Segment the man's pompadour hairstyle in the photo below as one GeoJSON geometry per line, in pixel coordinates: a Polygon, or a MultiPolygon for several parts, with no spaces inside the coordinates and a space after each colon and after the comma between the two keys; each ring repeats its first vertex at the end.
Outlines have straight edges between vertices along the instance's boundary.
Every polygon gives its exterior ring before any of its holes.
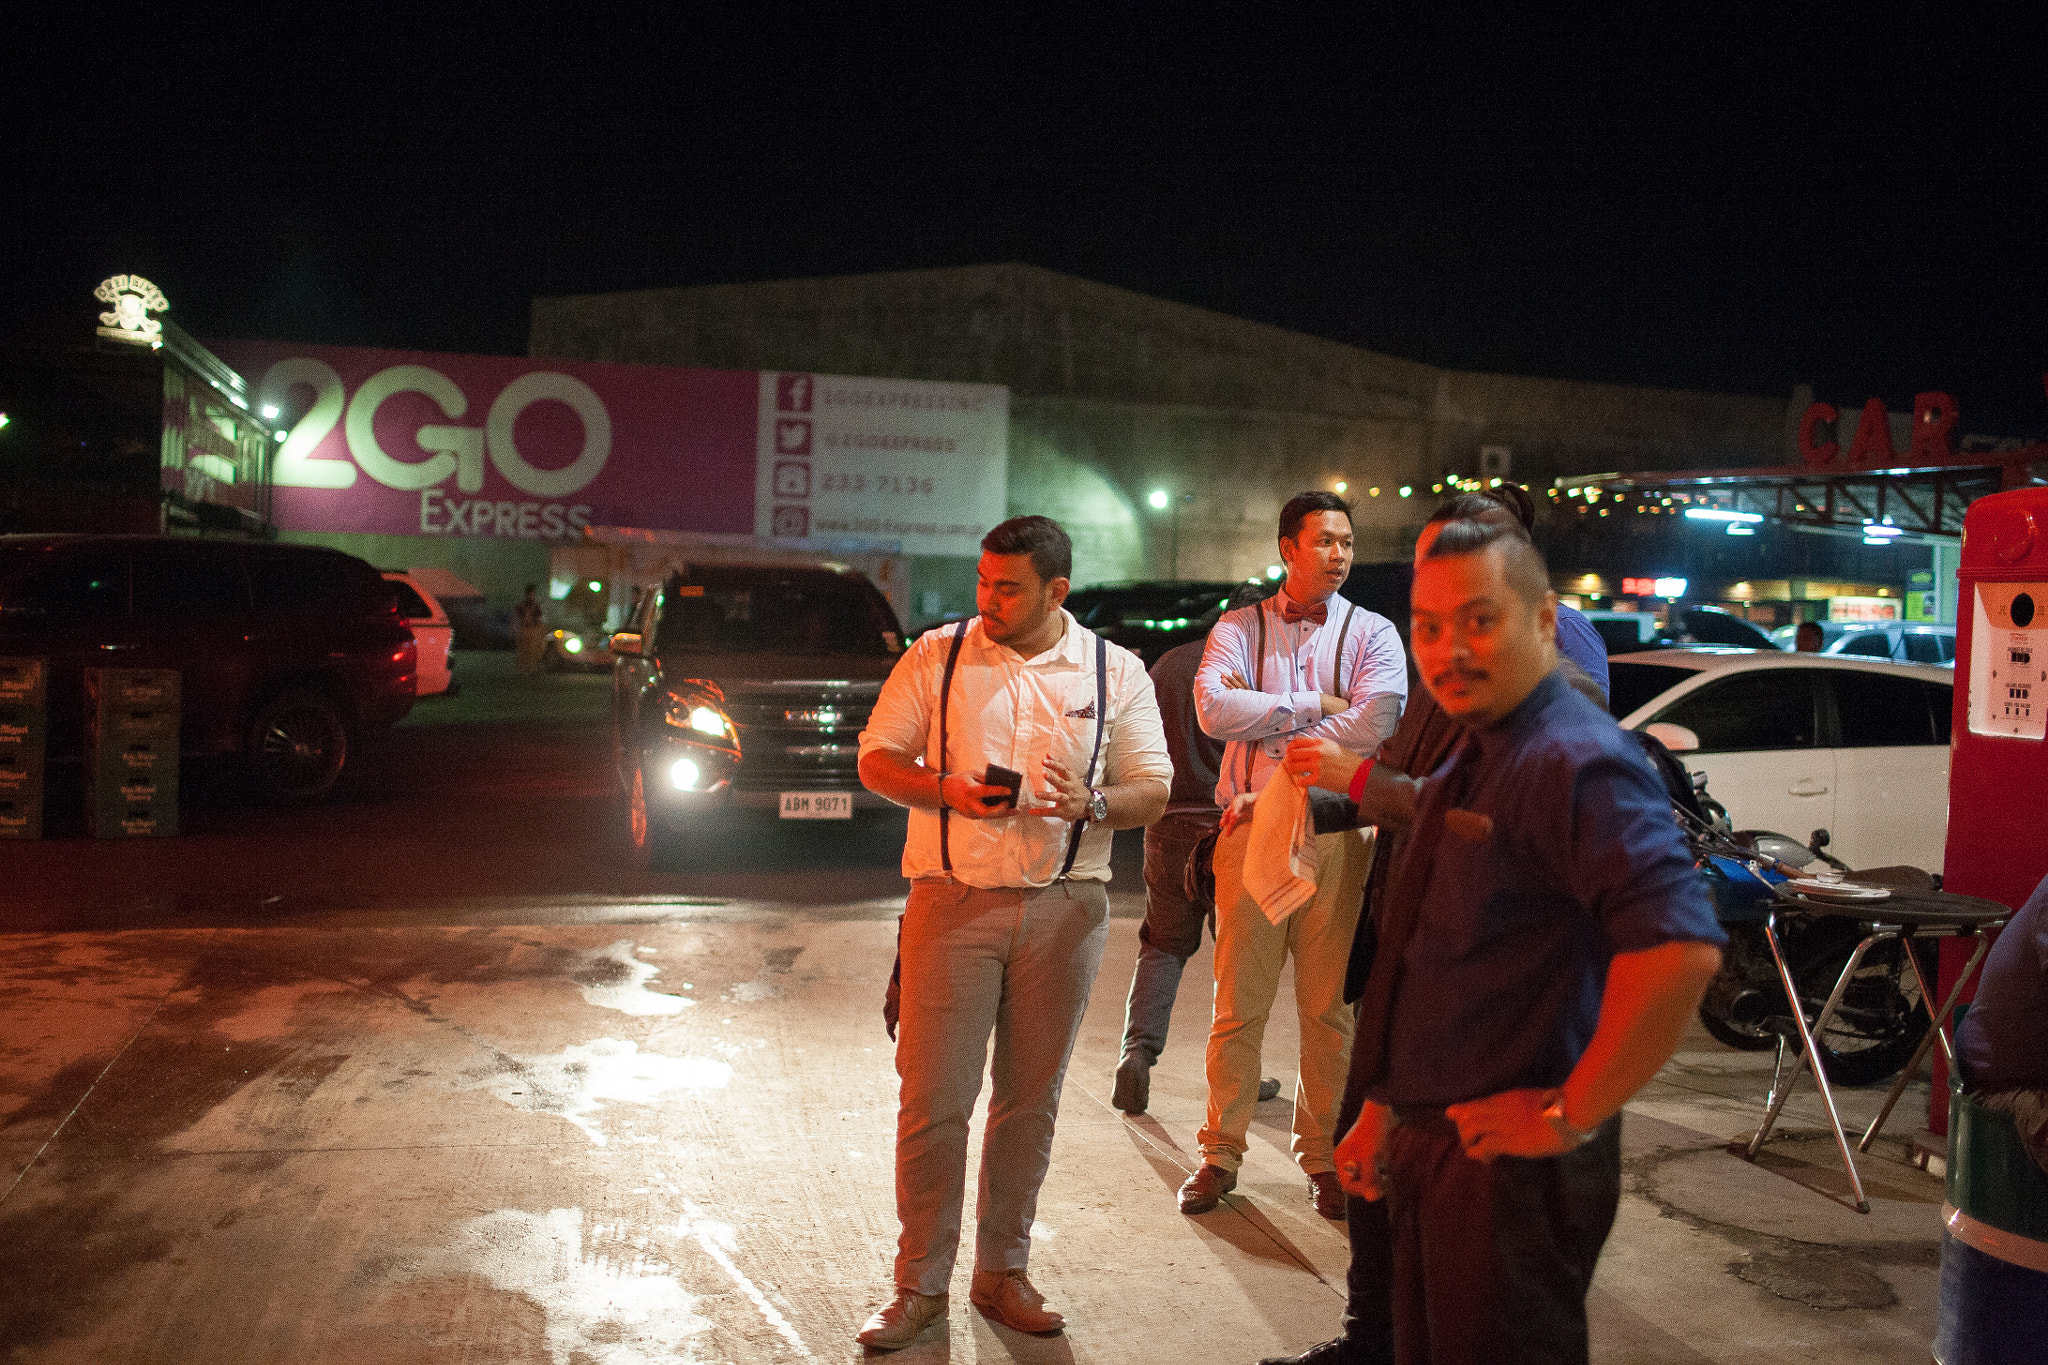
{"type": "Polygon", "coordinates": [[[1056,521],[1041,515],[1028,515],[1008,519],[992,529],[980,543],[984,552],[1000,555],[1028,554],[1042,582],[1048,583],[1055,578],[1072,578],[1072,541],[1065,531],[1056,521]]]}
{"type": "Polygon", "coordinates": [[[1540,607],[1550,592],[1547,565],[1518,521],[1487,521],[1461,519],[1447,522],[1423,557],[1424,561],[1479,554],[1494,546],[1500,546],[1505,577],[1517,596],[1532,607],[1540,607]]]}
{"type": "Polygon", "coordinates": [[[1352,519],[1352,509],[1349,503],[1335,493],[1318,490],[1312,490],[1297,494],[1284,505],[1280,513],[1278,533],[1280,539],[1297,539],[1305,520],[1312,514],[1329,511],[1342,513],[1348,521],[1352,519]]]}

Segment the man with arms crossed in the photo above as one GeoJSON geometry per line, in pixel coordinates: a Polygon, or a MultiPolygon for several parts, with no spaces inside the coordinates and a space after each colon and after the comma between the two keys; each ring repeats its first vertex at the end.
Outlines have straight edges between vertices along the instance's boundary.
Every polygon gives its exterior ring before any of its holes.
{"type": "MultiPolygon", "coordinates": [[[[1584,1361],[1588,1355],[1584,1298],[1619,1201],[1620,1108],[1668,1059],[1718,964],[1723,935],[1670,812],[1667,794],[1634,741],[1563,679],[1555,643],[1555,603],[1540,556],[1518,528],[1459,520],[1444,526],[1416,567],[1411,638],[1420,675],[1440,707],[1472,731],[1422,786],[1363,999],[1350,1080],[1361,1114],[1335,1153],[1344,1188],[1368,1200],[1385,1199],[1392,1232],[1392,1342],[1399,1362],[1584,1361]]],[[[1318,754],[1316,782],[1347,788],[1361,765],[1348,753],[1318,754]]]]}
{"type": "Polygon", "coordinates": [[[1405,657],[1393,623],[1336,595],[1351,566],[1353,537],[1348,505],[1334,494],[1308,491],[1288,501],[1279,518],[1279,548],[1287,573],[1281,592],[1263,603],[1225,614],[1212,631],[1195,682],[1195,703],[1204,730],[1227,743],[1216,801],[1229,809],[1214,857],[1216,893],[1215,1007],[1206,1060],[1209,1106],[1198,1137],[1203,1163],[1178,1191],[1183,1213],[1203,1213],[1235,1186],[1261,1078],[1261,1043],[1283,965],[1292,954],[1300,1032],[1300,1065],[1291,1147],[1317,1211],[1332,1220],[1344,1217],[1344,1199],[1331,1165],[1334,1128],[1354,1021],[1341,993],[1372,846],[1356,829],[1315,836],[1316,893],[1276,927],[1243,886],[1242,871],[1251,828],[1241,817],[1251,797],[1275,775],[1290,736],[1325,736],[1352,753],[1371,756],[1396,726],[1407,685],[1405,657]]]}
{"type": "Polygon", "coordinates": [[[1062,1081],[1105,941],[1111,829],[1148,825],[1163,812],[1173,774],[1151,685],[1137,656],[1095,637],[1061,607],[1069,587],[1072,542],[1054,521],[1033,515],[1007,521],[985,536],[977,572],[977,618],[922,635],[891,672],[859,743],[863,785],[911,810],[902,871],[913,882],[900,932],[901,1008],[896,1057],[901,1081],[896,1159],[900,1234],[892,1300],[871,1317],[856,1339],[868,1347],[900,1349],[945,1314],[962,1221],[968,1125],[994,1033],[992,1091],[983,1142],[971,1300],[985,1314],[1021,1332],[1053,1332],[1064,1326],[1025,1277],[1037,1196],[1048,1166],[1062,1081]],[[1022,775],[1022,791],[988,780],[992,766],[1022,775]]]}

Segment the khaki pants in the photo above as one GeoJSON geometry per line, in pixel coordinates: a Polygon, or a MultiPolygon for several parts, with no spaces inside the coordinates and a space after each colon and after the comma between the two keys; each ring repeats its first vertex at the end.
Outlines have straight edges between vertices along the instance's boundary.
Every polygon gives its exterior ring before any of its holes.
{"type": "Polygon", "coordinates": [[[894,1277],[896,1285],[932,1296],[948,1291],[961,1231],[969,1118],[987,1068],[992,1086],[985,1127],[977,1203],[976,1270],[1026,1269],[1038,1192],[1048,1168],[1063,1078],[1106,942],[1107,890],[1100,881],[1062,881],[1037,889],[980,890],[939,878],[914,881],[901,928],[902,996],[896,1063],[901,1080],[895,1190],[901,1231],[894,1277]]]}
{"type": "Polygon", "coordinates": [[[1292,1154],[1306,1175],[1333,1171],[1334,1127],[1345,1083],[1355,1012],[1341,997],[1373,849],[1372,830],[1315,835],[1319,867],[1316,896],[1276,928],[1243,887],[1242,872],[1250,831],[1249,820],[1217,842],[1214,858],[1217,909],[1214,1014],[1207,1050],[1208,1109],[1198,1140],[1204,1162],[1232,1171],[1240,1168],[1261,1074],[1262,1039],[1284,964],[1292,956],[1300,1035],[1299,1078],[1293,1122],[1292,1154]]]}

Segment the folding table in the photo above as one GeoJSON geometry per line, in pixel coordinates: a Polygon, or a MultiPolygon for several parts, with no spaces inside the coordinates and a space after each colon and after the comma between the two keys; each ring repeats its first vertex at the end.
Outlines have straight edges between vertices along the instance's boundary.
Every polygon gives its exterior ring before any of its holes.
{"type": "MultiPolygon", "coordinates": [[[[1802,1066],[1809,1061],[1860,1212],[1870,1211],[1815,1040],[1824,1034],[1848,986],[1871,947],[1889,938],[1901,941],[1925,1003],[1935,1001],[1935,991],[1912,947],[1913,939],[1971,935],[1976,941],[1974,951],[1950,992],[1930,1018],[1930,1028],[1894,1082],[1886,1100],[1857,1146],[1866,1152],[1917,1069],[1937,1039],[1953,1069],[1955,1056],[1947,1020],[1989,948],[1988,932],[2001,926],[2011,915],[2010,908],[1991,900],[1935,891],[1893,887],[1891,897],[1880,901],[1844,902],[1808,897],[1787,883],[1780,884],[1763,926],[1802,1045],[1788,1072],[1784,1063],[1785,1041],[1781,1034],[1766,1118],[1741,1154],[1753,1162],[1776,1121],[1802,1066]],[[1777,933],[1781,919],[1806,915],[1824,915],[1855,919],[1865,931],[1812,1026],[1808,1025],[1777,933]]],[[[1860,883],[1875,884],[1869,874],[1851,874],[1860,883]]]]}

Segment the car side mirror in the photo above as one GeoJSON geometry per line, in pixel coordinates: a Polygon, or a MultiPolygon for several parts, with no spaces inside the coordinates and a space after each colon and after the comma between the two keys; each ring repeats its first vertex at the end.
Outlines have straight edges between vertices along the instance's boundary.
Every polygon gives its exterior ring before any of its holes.
{"type": "Polygon", "coordinates": [[[615,656],[643,656],[643,638],[641,633],[622,631],[612,634],[610,641],[610,650],[615,656]]]}
{"type": "Polygon", "coordinates": [[[1696,752],[1702,747],[1699,738],[1690,728],[1669,722],[1655,722],[1645,727],[1645,733],[1656,739],[1674,754],[1696,752]]]}

